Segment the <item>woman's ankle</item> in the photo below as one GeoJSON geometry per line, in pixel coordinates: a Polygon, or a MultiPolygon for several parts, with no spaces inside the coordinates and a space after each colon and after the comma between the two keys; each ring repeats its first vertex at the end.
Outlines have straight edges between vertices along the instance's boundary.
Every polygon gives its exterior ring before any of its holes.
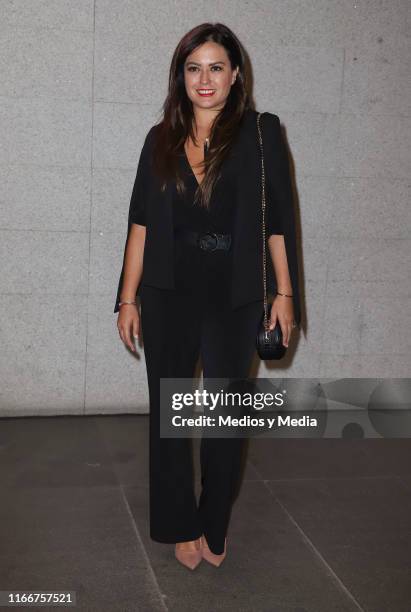
{"type": "Polygon", "coordinates": [[[182,550],[188,550],[186,551],[194,550],[192,551],[198,550],[201,546],[201,541],[199,537],[198,539],[189,541],[180,542],[176,543],[176,547],[182,550]]]}

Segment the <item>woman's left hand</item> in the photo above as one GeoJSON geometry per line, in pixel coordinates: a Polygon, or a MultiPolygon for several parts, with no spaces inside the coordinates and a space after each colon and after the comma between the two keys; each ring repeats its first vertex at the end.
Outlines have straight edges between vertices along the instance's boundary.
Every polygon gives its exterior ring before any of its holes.
{"type": "Polygon", "coordinates": [[[278,317],[278,320],[282,331],[283,339],[283,345],[288,347],[289,341],[294,326],[294,317],[293,300],[287,296],[277,295],[274,299],[271,308],[269,327],[270,331],[274,328],[278,317]]]}

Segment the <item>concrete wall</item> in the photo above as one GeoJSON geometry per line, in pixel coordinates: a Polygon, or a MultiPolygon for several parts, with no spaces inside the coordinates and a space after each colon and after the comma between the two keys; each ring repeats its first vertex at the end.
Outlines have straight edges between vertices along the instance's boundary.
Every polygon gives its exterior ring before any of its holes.
{"type": "MultiPolygon", "coordinates": [[[[285,127],[294,166],[304,267],[302,281],[307,336],[301,335],[289,350],[294,358],[280,376],[408,376],[410,369],[411,306],[409,272],[411,267],[410,158],[410,2],[406,0],[369,1],[289,0],[270,2],[91,0],[1,0],[0,157],[1,190],[0,207],[1,298],[0,412],[1,416],[113,412],[146,412],[148,399],[143,351],[136,360],[119,340],[113,308],[124,246],[128,207],[139,154],[146,131],[158,118],[165,95],[170,57],[180,37],[193,26],[208,20],[225,22],[241,39],[252,61],[256,108],[277,113],[285,127]]],[[[262,364],[254,374],[264,376],[267,371],[262,364]]]]}

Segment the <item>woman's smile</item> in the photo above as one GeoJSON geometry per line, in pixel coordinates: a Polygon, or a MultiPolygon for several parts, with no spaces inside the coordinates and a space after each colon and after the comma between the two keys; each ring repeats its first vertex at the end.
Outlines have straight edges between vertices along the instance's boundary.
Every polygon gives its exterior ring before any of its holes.
{"type": "Polygon", "coordinates": [[[212,96],[215,92],[217,90],[213,89],[198,89],[197,92],[200,96],[204,97],[208,96],[212,96]]]}

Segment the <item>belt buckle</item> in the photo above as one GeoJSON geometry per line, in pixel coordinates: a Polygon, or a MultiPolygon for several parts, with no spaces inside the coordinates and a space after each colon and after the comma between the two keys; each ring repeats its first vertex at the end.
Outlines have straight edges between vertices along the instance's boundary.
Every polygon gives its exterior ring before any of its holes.
{"type": "Polygon", "coordinates": [[[218,241],[218,237],[216,233],[212,232],[207,232],[200,237],[198,241],[199,246],[202,250],[211,251],[215,251],[217,248],[218,241]],[[210,237],[214,239],[214,248],[209,248],[210,243],[207,239],[207,237],[210,237]]]}

